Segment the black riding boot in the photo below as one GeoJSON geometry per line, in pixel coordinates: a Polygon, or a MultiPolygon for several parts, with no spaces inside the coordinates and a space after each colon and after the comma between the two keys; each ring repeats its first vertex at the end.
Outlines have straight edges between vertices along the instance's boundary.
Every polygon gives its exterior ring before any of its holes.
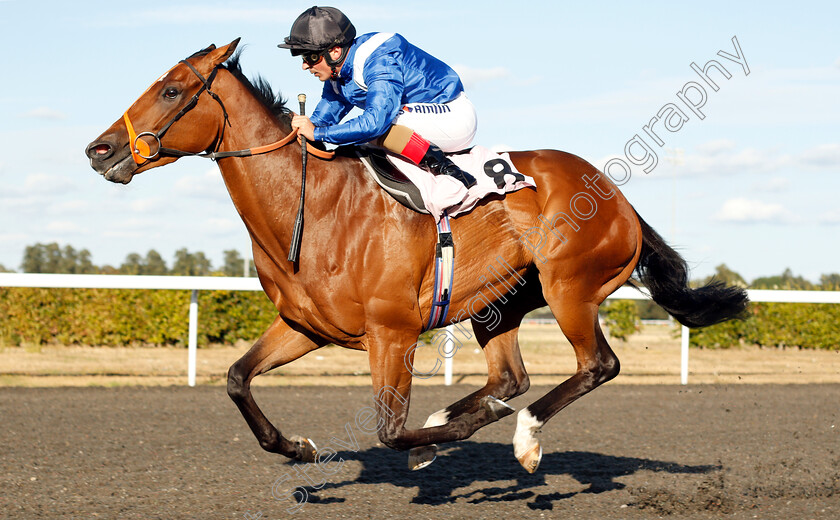
{"type": "Polygon", "coordinates": [[[464,184],[468,189],[477,184],[476,179],[471,175],[460,168],[451,161],[438,146],[430,143],[429,147],[424,156],[419,163],[420,166],[429,171],[435,175],[445,175],[453,177],[464,184]]]}

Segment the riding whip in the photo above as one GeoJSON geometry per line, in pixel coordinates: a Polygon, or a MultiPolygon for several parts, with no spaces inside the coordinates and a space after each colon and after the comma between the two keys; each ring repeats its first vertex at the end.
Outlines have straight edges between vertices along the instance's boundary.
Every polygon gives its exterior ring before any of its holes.
{"type": "MultiPolygon", "coordinates": [[[[302,155],[301,159],[302,163],[302,170],[301,191],[298,211],[294,225],[288,258],[289,262],[297,262],[301,239],[303,220],[305,193],[306,172],[307,158],[307,144],[305,136],[299,135],[301,142],[302,155]]],[[[300,116],[305,115],[305,108],[306,94],[299,94],[298,99],[300,106],[300,116]]]]}

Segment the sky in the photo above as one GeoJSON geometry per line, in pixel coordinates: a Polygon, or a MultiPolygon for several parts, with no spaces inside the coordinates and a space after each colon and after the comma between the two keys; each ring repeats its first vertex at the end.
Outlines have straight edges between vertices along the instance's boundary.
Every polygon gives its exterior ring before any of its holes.
{"type": "MultiPolygon", "coordinates": [[[[362,32],[396,32],[457,69],[479,114],[479,130],[473,143],[508,150],[551,148],[573,153],[610,172],[639,214],[687,258],[694,278],[706,277],[722,262],[748,280],[782,273],[787,267],[811,280],[840,270],[840,48],[836,27],[840,6],[837,2],[574,2],[432,1],[394,3],[351,1],[337,4],[362,32]],[[691,66],[703,69],[712,59],[725,70],[707,70],[716,92],[691,66]],[[621,160],[630,168],[629,179],[618,166],[621,160]]],[[[91,251],[94,264],[119,266],[128,254],[156,249],[171,265],[175,250],[203,251],[219,268],[224,249],[249,254],[250,241],[224,187],[215,163],[194,157],[140,174],[127,186],[108,183],[92,170],[84,153],[86,145],[116,121],[146,88],[179,60],[212,43],[223,45],[241,36],[243,70],[250,76],[260,74],[291,100],[305,92],[312,108],[322,92],[320,82],[301,70],[299,59],[276,47],[309,2],[183,0],[135,2],[0,0],[0,42],[5,53],[0,91],[0,265],[19,271],[25,246],[53,242],[91,251]]]]}

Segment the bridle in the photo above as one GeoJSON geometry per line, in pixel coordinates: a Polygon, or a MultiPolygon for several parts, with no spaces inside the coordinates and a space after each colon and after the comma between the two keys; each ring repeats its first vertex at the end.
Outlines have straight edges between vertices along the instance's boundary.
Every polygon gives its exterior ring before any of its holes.
{"type": "MultiPolygon", "coordinates": [[[[181,60],[197,77],[201,81],[202,86],[179,112],[157,132],[145,131],[137,133],[130,120],[127,109],[123,117],[129,136],[129,140],[132,157],[138,166],[163,155],[175,157],[197,156],[214,160],[230,157],[246,157],[270,152],[278,149],[293,141],[299,132],[296,128],[284,138],[274,143],[262,146],[240,150],[219,152],[218,148],[223,140],[225,126],[231,126],[225,106],[221,99],[211,88],[218,71],[219,65],[215,66],[210,75],[206,78],[192,65],[187,60],[181,60]],[[224,122],[222,126],[222,135],[217,141],[214,151],[196,152],[190,152],[169,148],[162,146],[162,140],[167,131],[188,112],[195,107],[201,94],[206,91],[220,106],[224,115],[224,122]],[[141,138],[150,137],[156,142],[156,148],[154,152],[149,144],[141,138]]],[[[308,152],[322,159],[332,159],[334,153],[307,147],[308,152]]]]}

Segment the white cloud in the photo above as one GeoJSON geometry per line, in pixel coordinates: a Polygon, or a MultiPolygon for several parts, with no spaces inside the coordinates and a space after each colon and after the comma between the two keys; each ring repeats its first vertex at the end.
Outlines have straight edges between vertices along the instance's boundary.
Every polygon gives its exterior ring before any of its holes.
{"type": "Polygon", "coordinates": [[[820,167],[835,167],[840,166],[840,144],[834,143],[817,146],[803,152],[801,156],[802,161],[811,166],[820,167]]]}
{"type": "MultiPolygon", "coordinates": [[[[807,166],[811,169],[832,169],[840,168],[840,144],[822,144],[797,153],[781,153],[776,149],[740,148],[733,141],[725,140],[709,142],[696,146],[692,152],[685,154],[680,150],[675,154],[655,148],[660,164],[656,167],[662,169],[661,176],[678,175],[731,175],[749,173],[768,173],[795,167],[807,166]]],[[[755,187],[761,191],[774,192],[783,191],[789,187],[789,181],[780,177],[776,177],[755,187]]],[[[602,165],[613,156],[601,160],[595,164],[602,165]]]]}
{"type": "MultiPolygon", "coordinates": [[[[711,173],[726,174],[749,173],[765,173],[779,170],[785,168],[805,165],[815,168],[835,168],[840,167],[840,144],[827,144],[819,145],[799,153],[791,154],[779,154],[776,150],[749,148],[738,149],[724,141],[716,143],[710,143],[696,147],[699,153],[688,156],[684,160],[684,166],[686,173],[711,173]]],[[[777,189],[782,180],[776,179],[777,189]]]]}
{"type": "Polygon", "coordinates": [[[124,219],[117,219],[111,222],[107,229],[98,232],[102,237],[120,239],[135,238],[147,240],[161,238],[161,229],[166,229],[166,226],[158,220],[151,218],[126,218],[124,219]]]}
{"type": "Polygon", "coordinates": [[[138,230],[134,231],[116,230],[111,231],[105,231],[101,233],[102,238],[117,239],[137,239],[160,238],[160,233],[150,234],[145,231],[138,230]]]}
{"type": "Polygon", "coordinates": [[[638,120],[642,125],[646,122],[644,118],[639,119],[639,106],[650,106],[658,108],[672,99],[664,99],[646,90],[637,91],[624,89],[572,98],[556,103],[547,103],[541,99],[539,104],[522,106],[511,114],[504,114],[508,117],[523,117],[522,123],[533,124],[534,114],[539,114],[541,118],[548,120],[558,120],[570,125],[574,123],[581,122],[588,124],[595,123],[606,123],[614,125],[620,122],[634,122],[638,120]]]}
{"type": "Polygon", "coordinates": [[[48,107],[38,107],[27,112],[20,114],[21,117],[34,119],[47,120],[62,120],[67,118],[66,114],[50,108],[48,107]]]}
{"type": "Polygon", "coordinates": [[[772,177],[755,184],[753,188],[758,191],[774,193],[787,191],[790,187],[790,180],[783,177],[772,177]]]}
{"type": "Polygon", "coordinates": [[[44,205],[44,201],[42,197],[26,196],[17,193],[19,190],[11,190],[0,195],[0,203],[5,211],[12,210],[17,214],[25,213],[32,214],[40,213],[44,205]]]}
{"type": "Polygon", "coordinates": [[[159,211],[164,209],[168,206],[167,201],[158,197],[154,197],[150,198],[146,198],[134,200],[129,205],[130,209],[136,212],[143,213],[159,211]]]}
{"type": "Polygon", "coordinates": [[[819,222],[823,224],[834,225],[840,225],[840,210],[833,210],[823,213],[819,218],[819,222]]]}
{"type": "Polygon", "coordinates": [[[24,191],[28,194],[48,195],[59,194],[63,195],[73,190],[77,186],[74,182],[66,176],[46,174],[28,174],[24,181],[24,191]]]}
{"type": "MultiPolygon", "coordinates": [[[[769,69],[753,66],[749,76],[745,77],[737,64],[731,79],[720,83],[720,92],[707,91],[708,101],[704,109],[708,117],[702,121],[689,111],[686,128],[699,127],[713,124],[742,129],[763,130],[784,127],[791,131],[813,128],[815,124],[836,124],[840,118],[837,100],[837,89],[840,84],[837,68],[829,66],[792,69],[769,69]]],[[[603,123],[611,125],[630,125],[640,129],[667,103],[674,103],[684,111],[686,106],[673,94],[688,81],[700,79],[686,66],[686,74],[623,82],[612,89],[573,97],[563,96],[561,103],[549,103],[542,99],[540,105],[526,110],[566,122],[603,123]]],[[[665,137],[669,133],[662,131],[662,137],[670,146],[672,141],[665,137]]],[[[655,127],[662,130],[662,122],[655,127]]],[[[670,139],[678,138],[671,134],[670,139]]]]}
{"type": "Polygon", "coordinates": [[[10,243],[19,242],[27,239],[30,237],[24,233],[0,233],[0,243],[10,243]]]}
{"type": "Polygon", "coordinates": [[[727,150],[719,146],[710,153],[705,153],[701,150],[696,154],[692,154],[685,157],[678,169],[689,174],[706,174],[729,175],[741,173],[764,173],[777,170],[791,163],[791,155],[778,155],[771,151],[748,148],[737,150],[733,148],[727,150]]]}
{"type": "Polygon", "coordinates": [[[715,140],[704,143],[696,147],[696,150],[701,153],[709,155],[719,155],[728,152],[730,152],[736,148],[736,144],[734,141],[723,139],[715,140]]]}
{"type": "Polygon", "coordinates": [[[790,224],[799,221],[800,219],[780,204],[766,203],[761,201],[742,198],[734,198],[726,201],[718,212],[714,217],[716,221],[735,223],[742,223],[746,224],[763,223],[790,224]]]}
{"type": "Polygon", "coordinates": [[[75,200],[70,200],[56,203],[50,206],[51,213],[62,214],[81,214],[87,212],[90,208],[90,203],[86,200],[77,199],[75,200]]]}
{"type": "Polygon", "coordinates": [[[243,227],[240,221],[234,221],[230,219],[222,218],[210,218],[205,222],[204,227],[208,232],[215,235],[226,234],[232,231],[238,231],[243,227]]]}
{"type": "Polygon", "coordinates": [[[126,219],[121,219],[114,222],[114,225],[123,230],[147,230],[149,231],[160,228],[159,224],[156,220],[149,218],[128,218],[126,219]]]}
{"type": "Polygon", "coordinates": [[[197,198],[212,199],[220,202],[229,200],[229,196],[218,168],[214,166],[213,168],[202,173],[187,174],[180,176],[174,184],[173,189],[174,193],[180,195],[197,198]]]}
{"type": "Polygon", "coordinates": [[[480,84],[505,78],[512,76],[510,70],[504,67],[497,67],[485,69],[479,69],[457,64],[452,67],[459,75],[466,89],[471,89],[480,84]]]}
{"type": "Polygon", "coordinates": [[[99,230],[95,231],[98,235],[106,238],[123,239],[142,239],[146,240],[158,238],[161,236],[160,230],[166,228],[160,221],[150,218],[121,218],[110,221],[107,229],[99,230]]]}
{"type": "Polygon", "coordinates": [[[91,25],[99,27],[114,27],[167,24],[172,25],[178,25],[249,23],[288,26],[301,12],[297,9],[248,8],[243,6],[229,8],[209,5],[200,9],[184,6],[171,6],[160,9],[150,9],[139,11],[126,11],[123,17],[112,17],[105,19],[100,18],[91,20],[91,25]]]}
{"type": "Polygon", "coordinates": [[[54,221],[47,224],[45,228],[48,231],[66,234],[64,233],[79,234],[86,234],[88,230],[86,230],[73,221],[54,221]]]}

